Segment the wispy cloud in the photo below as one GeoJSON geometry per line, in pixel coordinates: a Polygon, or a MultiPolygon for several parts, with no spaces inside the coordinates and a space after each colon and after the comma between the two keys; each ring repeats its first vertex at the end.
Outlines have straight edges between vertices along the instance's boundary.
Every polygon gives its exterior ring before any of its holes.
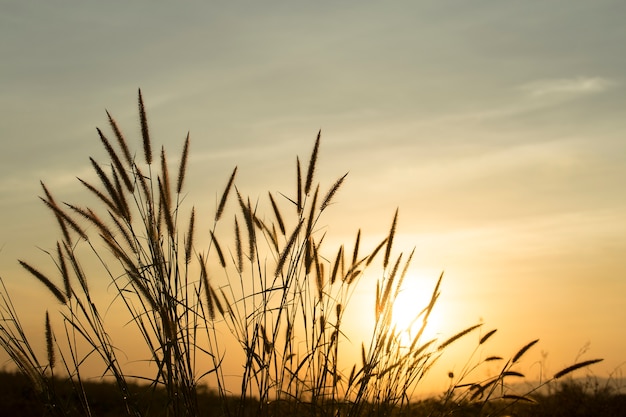
{"type": "Polygon", "coordinates": [[[610,80],[600,77],[577,77],[575,78],[563,78],[539,80],[524,84],[520,87],[528,95],[532,97],[542,97],[558,95],[576,96],[602,92],[606,90],[615,83],[610,80]]]}
{"type": "Polygon", "coordinates": [[[438,121],[448,124],[452,121],[456,122],[465,121],[484,121],[490,119],[516,118],[528,113],[552,107],[563,105],[585,96],[602,93],[617,85],[616,81],[601,77],[576,77],[570,78],[540,79],[523,84],[513,88],[514,95],[510,96],[507,103],[470,111],[465,113],[451,114],[441,117],[438,121]]]}

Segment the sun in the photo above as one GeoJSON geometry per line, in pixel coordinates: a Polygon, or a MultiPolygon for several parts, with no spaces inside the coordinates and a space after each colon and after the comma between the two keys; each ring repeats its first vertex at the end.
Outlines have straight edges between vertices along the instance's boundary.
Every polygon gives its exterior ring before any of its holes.
{"type": "MultiPolygon", "coordinates": [[[[401,335],[402,343],[410,343],[424,325],[424,311],[431,301],[433,287],[429,287],[414,277],[407,276],[395,301],[392,308],[392,324],[401,335]]],[[[429,316],[421,337],[421,342],[426,342],[430,340],[441,336],[443,322],[441,313],[436,302],[435,305],[429,316]]]]}

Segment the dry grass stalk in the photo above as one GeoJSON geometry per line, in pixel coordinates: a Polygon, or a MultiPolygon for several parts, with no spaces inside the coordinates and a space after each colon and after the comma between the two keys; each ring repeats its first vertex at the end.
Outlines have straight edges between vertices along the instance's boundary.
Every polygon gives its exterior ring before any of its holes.
{"type": "Polygon", "coordinates": [[[189,133],[188,133],[185,141],[181,158],[177,179],[177,184],[176,191],[179,195],[182,190],[186,172],[186,168],[188,159],[190,138],[189,133]]]}
{"type": "Polygon", "coordinates": [[[221,267],[224,268],[226,267],[226,263],[222,250],[216,237],[213,231],[210,231],[211,238],[216,250],[220,263],[221,267]]]}
{"type": "Polygon", "coordinates": [[[48,311],[46,311],[45,318],[45,331],[46,347],[48,362],[49,369],[52,371],[55,365],[56,361],[54,346],[54,337],[50,322],[48,311]]]}
{"type": "Polygon", "coordinates": [[[403,284],[405,278],[408,272],[413,256],[415,252],[415,248],[414,248],[409,255],[407,259],[404,264],[404,267],[400,275],[400,277],[396,285],[396,287],[394,295],[394,301],[398,296],[403,284]]]}
{"type": "Polygon", "coordinates": [[[122,223],[113,213],[109,212],[110,218],[115,224],[117,229],[122,235],[129,248],[133,253],[138,254],[138,247],[137,249],[138,244],[135,239],[136,237],[131,236],[132,231],[129,231],[127,225],[122,223]]]}
{"type": "Polygon", "coordinates": [[[305,242],[305,274],[308,275],[310,274],[313,261],[313,253],[312,255],[313,250],[312,246],[314,245],[312,238],[307,238],[305,242]]]}
{"type": "Polygon", "coordinates": [[[290,252],[296,241],[303,223],[303,220],[301,220],[293,231],[290,237],[282,251],[279,257],[279,260],[276,267],[275,272],[275,277],[280,275],[288,257],[289,257],[290,252]]]}
{"type": "Polygon", "coordinates": [[[194,229],[195,225],[195,208],[192,208],[187,235],[185,242],[185,264],[189,264],[191,260],[192,251],[193,247],[194,229]]]}
{"type": "Polygon", "coordinates": [[[81,238],[87,240],[87,235],[83,229],[73,220],[56,204],[55,200],[51,198],[43,182],[41,184],[45,191],[49,199],[40,198],[48,208],[49,208],[53,211],[62,230],[66,241],[70,242],[72,241],[69,234],[67,227],[69,225],[71,229],[75,231],[81,238]]]}
{"type": "Polygon", "coordinates": [[[341,186],[345,178],[347,177],[348,173],[346,173],[336,181],[326,194],[322,201],[322,203],[320,206],[320,212],[324,211],[326,208],[331,202],[334,196],[341,186]]]}
{"type": "Polygon", "coordinates": [[[130,208],[128,204],[125,196],[125,192],[122,186],[118,175],[116,170],[112,166],[112,174],[116,191],[116,195],[118,196],[119,200],[118,204],[119,208],[122,213],[123,220],[127,223],[132,223],[130,208]]]}
{"type": "Polygon", "coordinates": [[[398,269],[402,258],[402,254],[400,254],[397,259],[389,275],[386,279],[385,289],[384,290],[381,297],[379,309],[380,307],[381,311],[385,305],[392,304],[393,298],[390,304],[390,296],[392,287],[397,274],[398,269]]]}
{"type": "Polygon", "coordinates": [[[234,182],[235,176],[237,171],[237,167],[235,167],[230,177],[226,187],[223,193],[216,211],[215,220],[216,222],[219,221],[222,215],[231,189],[234,182]]]}
{"type": "Polygon", "coordinates": [[[152,312],[156,312],[160,310],[160,307],[156,297],[152,293],[147,285],[147,281],[135,267],[134,265],[127,265],[126,272],[132,283],[134,287],[138,291],[138,295],[142,296],[143,298],[148,304],[152,312]]]}
{"type": "Polygon", "coordinates": [[[67,206],[74,211],[82,216],[90,222],[97,227],[101,234],[111,238],[113,238],[113,234],[111,231],[97,215],[90,209],[83,209],[66,203],[67,206]]]}
{"type": "Polygon", "coordinates": [[[224,317],[225,311],[224,307],[223,307],[222,303],[217,295],[217,294],[214,289],[213,286],[209,285],[209,288],[211,296],[218,311],[220,315],[220,316],[224,317]]]}
{"type": "Polygon", "coordinates": [[[144,154],[146,163],[149,165],[152,163],[152,156],[151,143],[146,114],[143,100],[141,91],[139,88],[138,95],[138,103],[140,119],[141,131],[143,142],[144,154]]]}
{"type": "Polygon", "coordinates": [[[240,272],[244,271],[243,270],[243,253],[240,228],[237,218],[236,216],[235,219],[235,233],[237,265],[237,270],[240,272]]]}
{"type": "Polygon", "coordinates": [[[386,249],[383,263],[383,267],[387,267],[389,260],[390,255],[397,224],[398,213],[398,209],[396,209],[388,237],[387,238],[386,249]]]}
{"type": "Polygon", "coordinates": [[[357,263],[361,237],[361,229],[359,229],[357,233],[357,234],[353,251],[351,266],[351,267],[355,265],[357,263]]]}
{"type": "Polygon", "coordinates": [[[310,206],[310,210],[307,223],[307,227],[305,233],[305,237],[309,237],[312,235],[313,225],[316,219],[316,206],[319,189],[319,185],[316,189],[312,202],[310,206]]]}
{"type": "Polygon", "coordinates": [[[469,327],[456,334],[449,338],[439,345],[437,349],[440,351],[444,349],[453,343],[479,327],[483,325],[482,324],[478,324],[469,327]]]}
{"type": "MultiPolygon", "coordinates": [[[[106,111],[107,116],[111,127],[115,135],[119,145],[124,155],[127,164],[129,168],[134,165],[132,157],[125,139],[121,131],[116,122],[112,117],[108,111],[106,111]]],[[[133,193],[134,187],[128,190],[133,193]]]]}
{"type": "Polygon", "coordinates": [[[299,158],[298,156],[296,161],[297,165],[297,210],[298,214],[300,214],[303,208],[302,195],[302,184],[301,167],[299,158]]]}
{"type": "Polygon", "coordinates": [[[82,179],[78,178],[79,181],[89,190],[104,203],[116,214],[121,214],[118,208],[113,201],[109,199],[109,198],[96,188],[82,179]]]}
{"type": "Polygon", "coordinates": [[[153,225],[154,215],[154,202],[152,198],[151,183],[149,186],[148,181],[150,178],[143,174],[142,170],[140,169],[138,165],[134,165],[134,169],[136,173],[135,180],[139,182],[140,186],[140,192],[138,193],[138,197],[145,207],[140,206],[140,209],[145,211],[142,214],[147,225],[153,225]]]}
{"type": "Polygon", "coordinates": [[[257,217],[255,215],[255,222],[258,228],[263,232],[264,232],[265,236],[269,238],[275,253],[279,253],[280,252],[278,240],[278,235],[276,229],[275,224],[272,224],[271,227],[257,217]]]}
{"type": "MultiPolygon", "coordinates": [[[[64,236],[65,240],[71,241],[68,228],[67,227],[64,214],[59,210],[57,204],[43,182],[44,181],[39,181],[46,195],[46,199],[40,197],[41,200],[52,210],[64,236]]],[[[84,231],[83,233],[80,237],[84,236],[84,231]]]]}
{"type": "Polygon", "coordinates": [[[272,207],[282,235],[285,236],[285,226],[279,209],[270,191],[268,193],[272,207]]]}
{"type": "Polygon", "coordinates": [[[337,275],[338,275],[340,267],[341,265],[341,271],[342,269],[341,275],[343,275],[343,244],[339,249],[335,259],[335,262],[333,263],[333,267],[330,278],[331,285],[335,283],[337,275]]]}
{"type": "Polygon", "coordinates": [[[539,342],[539,338],[530,342],[524,346],[513,356],[512,363],[516,363],[529,349],[537,343],[539,342]]]}
{"type": "Polygon", "coordinates": [[[483,344],[494,335],[497,331],[497,329],[492,329],[492,330],[488,332],[483,336],[481,337],[479,341],[479,345],[481,345],[483,344]]]}
{"type": "MultiPolygon", "coordinates": [[[[118,194],[116,189],[111,181],[98,164],[93,158],[90,158],[90,161],[93,167],[104,186],[109,195],[110,199],[108,205],[115,211],[121,215],[124,215],[123,204],[121,202],[121,198],[118,194]]],[[[94,186],[89,188],[91,188],[95,190],[94,186]]],[[[102,196],[102,193],[98,194],[102,196]]]]}
{"type": "Polygon", "coordinates": [[[174,221],[172,215],[171,203],[168,199],[168,195],[169,191],[166,190],[166,187],[163,183],[160,178],[157,179],[158,185],[160,198],[160,202],[162,206],[162,210],[161,214],[163,215],[168,233],[169,237],[172,238],[174,237],[175,231],[174,221]]]}
{"type": "Polygon", "coordinates": [[[208,273],[206,267],[206,263],[202,255],[199,255],[199,262],[201,270],[201,281],[204,287],[205,297],[206,302],[210,320],[214,320],[216,316],[215,315],[215,306],[211,289],[208,277],[208,273]]]}
{"type": "Polygon", "coordinates": [[[60,242],[57,241],[56,248],[57,246],[57,254],[58,264],[63,280],[66,298],[70,300],[72,292],[69,275],[66,262],[63,253],[60,242]]]}
{"type": "Polygon", "coordinates": [[[78,261],[75,256],[73,251],[68,242],[63,242],[63,248],[67,257],[70,261],[74,274],[77,278],[82,289],[85,294],[89,293],[86,277],[78,261]]]}
{"type": "Polygon", "coordinates": [[[232,302],[231,302],[222,288],[219,288],[221,296],[224,301],[226,305],[226,310],[231,318],[231,320],[234,315],[234,312],[232,308],[232,302]]]}
{"type": "Polygon", "coordinates": [[[113,165],[120,174],[125,185],[128,191],[132,192],[134,188],[133,182],[131,181],[129,176],[120,159],[115,151],[109,141],[99,128],[96,128],[98,134],[110,158],[113,163],[113,165]]]}
{"type": "Polygon", "coordinates": [[[60,303],[64,304],[68,301],[65,296],[61,290],[47,277],[39,271],[31,266],[27,263],[21,260],[19,260],[20,265],[28,271],[47,287],[50,291],[57,299],[60,303]]]}
{"type": "Polygon", "coordinates": [[[321,133],[321,129],[318,133],[312,153],[309,161],[306,178],[304,192],[305,195],[309,195],[313,181],[314,174],[317,161],[318,152],[319,148],[321,133]]]}
{"type": "MultiPolygon", "coordinates": [[[[78,233],[101,261],[129,314],[150,352],[155,374],[149,379],[152,386],[164,386],[168,396],[167,412],[171,415],[190,416],[199,415],[195,388],[204,375],[213,376],[227,416],[238,417],[246,414],[250,395],[258,396],[256,415],[308,415],[358,417],[371,414],[388,415],[404,413],[412,388],[419,383],[446,347],[479,327],[474,325],[440,343],[436,338],[425,342],[421,339],[437,299],[443,274],[439,277],[428,305],[416,316],[410,326],[422,319],[415,335],[393,323],[392,312],[415,251],[406,258],[392,253],[398,218],[396,209],[388,236],[370,252],[363,254],[361,228],[357,233],[348,268],[344,244],[339,246],[333,263],[323,255],[325,233],[318,237],[318,222],[323,211],[328,207],[347,175],[338,178],[318,204],[320,185],[314,182],[321,132],[317,136],[303,182],[299,157],[297,160],[297,196],[288,200],[297,207],[291,218],[284,217],[270,192],[271,221],[263,220],[249,198],[242,197],[234,185],[235,167],[217,206],[208,250],[196,251],[194,239],[196,220],[193,207],[186,229],[180,233],[181,194],[188,160],[189,133],[184,143],[176,184],[176,199],[172,197],[165,149],[161,148],[160,175],[153,174],[149,165],[146,176],[135,163],[118,126],[107,111],[108,118],[124,157],[120,156],[100,129],[98,134],[109,156],[112,173],[108,176],[92,158],[91,162],[104,187],[103,192],[81,180],[101,209],[69,204],[62,210],[43,184],[46,205],[53,211],[65,238],[57,243],[52,257],[63,279],[63,291],[41,272],[20,260],[21,265],[45,285],[63,305],[61,309],[70,351],[66,357],[60,344],[56,345],[69,374],[80,376],[81,364],[87,359],[78,355],[74,338],[83,338],[103,361],[109,375],[114,377],[132,415],[134,410],[124,374],[105,322],[87,285],[88,270],[83,270],[79,261],[82,251],[70,238],[70,230],[78,233]],[[376,280],[375,325],[367,346],[361,342],[361,365],[350,358],[344,363],[341,346],[348,337],[341,318],[364,273],[385,246],[381,279],[376,280]],[[244,353],[240,401],[233,407],[223,364],[228,353],[220,341],[231,332],[244,353]],[[227,261],[215,234],[232,187],[237,190],[238,207],[234,207],[234,246],[227,261]],[[242,215],[246,225],[250,266],[244,271],[240,221],[242,215]],[[95,244],[72,218],[85,218],[104,246],[95,244]],[[205,354],[214,368],[197,373],[205,354]],[[220,263],[208,263],[209,252],[214,248],[220,263]],[[70,269],[83,290],[71,288],[70,269]],[[273,277],[268,270],[268,259],[276,262],[273,277]],[[124,273],[110,267],[110,259],[124,273]],[[286,225],[297,224],[288,234],[286,225]],[[104,211],[108,224],[101,220],[104,211]]],[[[489,400],[505,378],[520,378],[522,374],[512,367],[535,342],[531,342],[518,351],[495,378],[468,385],[454,383],[449,394],[453,402],[489,400]],[[463,386],[470,387],[466,393],[455,394],[463,386]]],[[[45,378],[34,356],[11,338],[3,323],[18,323],[5,319],[4,312],[13,312],[0,290],[0,345],[9,351],[12,359],[45,390],[45,378]]],[[[152,149],[143,100],[139,90],[139,116],[146,164],[152,164],[152,149]]],[[[55,364],[51,319],[46,313],[46,340],[50,370],[55,364]]],[[[556,379],[599,360],[579,362],[554,374],[556,379]]],[[[84,410],[89,410],[89,399],[78,389],[84,410]]],[[[495,334],[494,329],[480,338],[481,347],[495,334]]],[[[524,399],[505,392],[498,398],[524,399]]],[[[502,359],[492,355],[482,363],[502,359]]]]}
{"type": "Polygon", "coordinates": [[[244,202],[238,190],[237,191],[238,199],[240,206],[245,222],[248,235],[248,243],[249,259],[252,263],[255,258],[256,239],[255,222],[254,218],[255,218],[251,205],[249,198],[247,203],[244,202]]]}
{"type": "Polygon", "coordinates": [[[588,360],[577,363],[567,367],[558,372],[554,374],[553,378],[556,379],[560,378],[575,371],[575,370],[590,366],[591,365],[603,361],[603,359],[591,359],[593,360],[588,360]]]}
{"type": "Polygon", "coordinates": [[[316,268],[316,286],[318,294],[318,299],[321,304],[324,298],[324,291],[325,281],[323,265],[319,261],[319,257],[317,247],[314,242],[311,242],[312,252],[313,257],[316,268]]]}
{"type": "Polygon", "coordinates": [[[164,147],[161,147],[161,156],[160,160],[161,164],[161,177],[162,193],[164,196],[164,202],[167,202],[166,206],[171,212],[173,198],[171,194],[170,179],[169,172],[166,155],[164,147]]]}

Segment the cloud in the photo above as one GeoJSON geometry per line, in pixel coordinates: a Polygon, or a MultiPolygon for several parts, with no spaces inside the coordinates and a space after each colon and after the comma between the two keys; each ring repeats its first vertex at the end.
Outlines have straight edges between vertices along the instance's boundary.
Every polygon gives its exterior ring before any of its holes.
{"type": "Polygon", "coordinates": [[[507,102],[463,113],[446,115],[439,118],[438,122],[448,124],[462,122],[517,118],[526,114],[566,104],[581,97],[605,92],[618,83],[608,78],[598,77],[576,77],[571,78],[540,79],[517,86],[513,88],[514,95],[509,97],[507,102]]]}
{"type": "Polygon", "coordinates": [[[613,83],[612,81],[601,77],[579,77],[575,78],[564,78],[539,80],[524,84],[520,87],[531,97],[562,96],[582,95],[602,92],[608,89],[613,83]]]}

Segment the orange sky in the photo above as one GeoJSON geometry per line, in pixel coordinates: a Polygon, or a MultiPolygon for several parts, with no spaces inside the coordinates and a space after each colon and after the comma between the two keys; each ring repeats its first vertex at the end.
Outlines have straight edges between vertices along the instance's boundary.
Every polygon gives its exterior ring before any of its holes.
{"type": "Polygon", "coordinates": [[[131,4],[5,3],[0,18],[0,95],[2,147],[0,154],[0,274],[14,291],[26,319],[35,329],[43,323],[40,312],[29,307],[51,302],[39,285],[19,269],[16,258],[47,262],[38,248],[51,249],[57,238],[56,224],[38,199],[40,178],[58,195],[73,201],[82,195],[75,177],[90,171],[88,156],[104,158],[94,126],[106,126],[106,107],[130,135],[137,134],[136,89],[142,87],[155,140],[177,153],[190,130],[189,196],[199,210],[210,211],[233,167],[239,166],[238,187],[254,198],[270,191],[292,191],[296,156],[307,159],[318,129],[323,129],[319,176],[327,184],[349,171],[328,225],[338,238],[351,243],[359,226],[373,243],[386,233],[396,207],[400,208],[398,246],[416,250],[413,275],[430,283],[445,269],[440,308],[442,331],[450,334],[482,319],[488,328],[498,327],[501,354],[511,353],[528,341],[539,337],[551,372],[573,362],[582,348],[606,361],[593,369],[604,377],[626,362],[626,340],[620,331],[626,319],[626,195],[625,86],[626,58],[623,52],[625,4],[609,1],[562,0],[535,4],[485,1],[467,2],[454,1],[303,3],[208,2],[176,5],[135,2],[131,4]]]}

